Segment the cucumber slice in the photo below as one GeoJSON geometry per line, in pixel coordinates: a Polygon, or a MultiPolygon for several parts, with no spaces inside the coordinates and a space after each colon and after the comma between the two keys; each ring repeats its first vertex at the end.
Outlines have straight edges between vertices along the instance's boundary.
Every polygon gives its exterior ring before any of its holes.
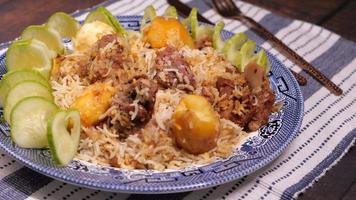
{"type": "Polygon", "coordinates": [[[223,29],[225,25],[223,22],[218,22],[214,28],[213,37],[213,48],[219,52],[222,52],[222,50],[224,46],[224,42],[221,37],[221,32],[223,29]]]}
{"type": "Polygon", "coordinates": [[[191,32],[193,39],[196,39],[198,30],[198,25],[199,27],[197,15],[198,12],[196,8],[194,6],[191,10],[189,17],[190,19],[191,32]]]}
{"type": "Polygon", "coordinates": [[[43,25],[33,25],[28,27],[22,32],[21,37],[23,39],[35,39],[45,44],[51,52],[51,56],[54,57],[58,54],[63,54],[64,50],[64,46],[61,40],[61,37],[58,32],[51,28],[47,26],[43,25]]]}
{"type": "Polygon", "coordinates": [[[244,67],[250,62],[254,60],[252,60],[254,53],[254,52],[256,48],[256,43],[251,40],[248,40],[242,47],[240,53],[239,51],[239,55],[241,62],[239,60],[235,62],[238,67],[240,71],[240,72],[244,72],[244,67]]]}
{"type": "Polygon", "coordinates": [[[34,70],[30,69],[20,69],[18,70],[12,71],[4,75],[2,80],[0,82],[0,105],[3,106],[5,101],[5,98],[11,88],[20,82],[28,80],[32,80],[37,81],[42,84],[46,86],[47,88],[51,88],[51,87],[47,79],[38,72],[34,70]]]}
{"type": "Polygon", "coordinates": [[[57,12],[50,16],[50,17],[47,22],[47,25],[58,32],[62,38],[74,38],[76,34],[80,27],[80,25],[78,21],[77,21],[71,16],[63,12],[57,12]]]}
{"type": "Polygon", "coordinates": [[[47,78],[49,77],[49,73],[52,66],[52,60],[47,47],[42,42],[35,40],[17,40],[11,44],[6,53],[6,67],[8,71],[12,71],[18,69],[28,68],[37,70],[47,78]]]}
{"type": "Polygon", "coordinates": [[[222,51],[226,59],[232,63],[232,64],[236,63],[236,56],[239,51],[242,47],[244,43],[248,40],[248,38],[246,34],[241,32],[236,34],[228,40],[226,41],[222,51]]]}
{"type": "Polygon", "coordinates": [[[198,19],[197,14],[198,16],[198,12],[197,8],[193,7],[191,10],[189,17],[183,22],[183,24],[190,25],[191,33],[193,39],[197,42],[201,41],[199,40],[203,40],[207,39],[212,40],[214,31],[212,27],[211,26],[199,25],[198,19]]]}
{"type": "Polygon", "coordinates": [[[70,110],[68,111],[60,111],[55,114],[48,120],[47,129],[48,130],[47,135],[49,145],[52,156],[55,163],[61,166],[67,165],[74,157],[77,152],[78,147],[80,138],[80,116],[79,111],[75,110],[70,110]]]}
{"type": "Polygon", "coordinates": [[[145,27],[147,23],[147,21],[151,21],[157,16],[156,11],[156,9],[151,5],[147,7],[146,7],[144,11],[144,14],[140,22],[140,27],[141,33],[145,27]]]}
{"type": "Polygon", "coordinates": [[[126,36],[126,31],[121,25],[118,21],[106,8],[102,7],[98,7],[97,9],[89,13],[84,22],[85,23],[89,23],[95,21],[100,21],[114,28],[115,31],[119,34],[123,36],[126,36]]]}
{"type": "Polygon", "coordinates": [[[13,141],[19,146],[23,148],[44,148],[48,147],[47,132],[47,121],[50,116],[58,110],[57,106],[53,102],[49,101],[42,97],[27,97],[16,104],[11,113],[11,132],[10,134],[13,141]]]}
{"type": "Polygon", "coordinates": [[[108,25],[107,24],[100,21],[92,21],[94,22],[84,24],[80,29],[77,34],[75,39],[73,41],[74,45],[74,49],[75,51],[84,52],[88,52],[96,42],[100,39],[105,35],[111,34],[115,34],[115,31],[112,26],[108,25]]]}
{"type": "Polygon", "coordinates": [[[259,66],[261,66],[265,68],[266,74],[268,74],[270,70],[270,65],[269,60],[265,51],[263,50],[264,49],[260,50],[256,56],[257,57],[256,62],[259,66]]]}
{"type": "Polygon", "coordinates": [[[10,123],[10,115],[12,110],[17,103],[23,99],[27,97],[34,96],[38,96],[43,97],[48,100],[53,101],[53,97],[49,88],[36,81],[24,81],[17,84],[13,87],[10,90],[5,98],[4,117],[7,122],[10,123]]]}
{"type": "Polygon", "coordinates": [[[173,6],[168,6],[164,13],[164,16],[168,17],[172,17],[173,18],[178,19],[178,16],[176,8],[173,6]]]}
{"type": "Polygon", "coordinates": [[[213,27],[209,26],[201,25],[202,26],[198,26],[198,27],[195,40],[197,41],[207,39],[210,41],[212,41],[213,37],[214,30],[213,27]]]}
{"type": "Polygon", "coordinates": [[[84,22],[84,24],[89,23],[96,21],[99,21],[111,26],[112,26],[111,22],[108,16],[107,16],[101,11],[97,9],[95,10],[90,12],[87,16],[84,22]]]}
{"type": "Polygon", "coordinates": [[[119,22],[117,18],[110,13],[112,12],[108,11],[105,7],[98,7],[97,10],[101,11],[103,13],[108,17],[110,21],[112,26],[113,26],[117,33],[118,33],[123,36],[126,36],[127,35],[126,31],[119,22]]]}

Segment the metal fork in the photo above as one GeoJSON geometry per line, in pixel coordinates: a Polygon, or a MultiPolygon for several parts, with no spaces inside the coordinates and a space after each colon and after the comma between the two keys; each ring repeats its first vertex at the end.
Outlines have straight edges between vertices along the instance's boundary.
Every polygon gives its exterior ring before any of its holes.
{"type": "Polygon", "coordinates": [[[338,96],[343,93],[342,89],[340,88],[323,74],[313,66],[291,49],[275,36],[265,28],[253,19],[243,14],[240,10],[235,4],[232,0],[213,0],[213,4],[216,9],[221,16],[228,18],[238,20],[248,25],[257,32],[263,36],[269,41],[276,47],[282,51],[287,57],[291,59],[309,74],[317,80],[334,94],[338,96]]]}

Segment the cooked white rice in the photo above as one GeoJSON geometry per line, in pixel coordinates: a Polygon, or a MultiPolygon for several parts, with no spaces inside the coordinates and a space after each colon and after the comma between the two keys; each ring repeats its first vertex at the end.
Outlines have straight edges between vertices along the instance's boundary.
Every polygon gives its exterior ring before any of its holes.
{"type": "MultiPolygon", "coordinates": [[[[170,135],[168,126],[175,107],[178,104],[184,93],[179,90],[166,90],[159,90],[156,95],[156,100],[151,121],[143,128],[141,133],[129,135],[125,141],[119,141],[117,130],[105,124],[93,127],[86,127],[82,126],[82,132],[77,157],[75,158],[96,164],[106,166],[110,166],[113,161],[122,168],[133,169],[147,168],[156,170],[179,169],[196,165],[201,165],[213,162],[219,158],[227,158],[235,150],[239,140],[247,134],[238,126],[229,120],[221,119],[221,130],[216,147],[208,152],[198,155],[190,154],[183,150],[176,147],[174,140],[170,135]]],[[[192,67],[192,71],[196,77],[198,85],[196,90],[197,94],[201,88],[199,84],[205,81],[210,81],[221,74],[226,75],[224,68],[221,66],[232,66],[224,60],[211,48],[205,48],[201,50],[186,48],[182,48],[180,51],[192,67]]],[[[70,55],[72,62],[68,62],[64,67],[68,73],[58,79],[52,79],[52,86],[56,104],[63,109],[69,108],[72,104],[83,92],[87,86],[87,83],[71,72],[70,67],[78,67],[72,63],[76,60],[75,55],[70,55]]],[[[154,62],[155,55],[155,51],[146,47],[139,37],[131,37],[129,42],[131,50],[130,55],[138,65],[142,66],[142,71],[146,73],[151,70],[154,62]]],[[[133,112],[130,117],[134,118],[137,112],[133,112]]]]}

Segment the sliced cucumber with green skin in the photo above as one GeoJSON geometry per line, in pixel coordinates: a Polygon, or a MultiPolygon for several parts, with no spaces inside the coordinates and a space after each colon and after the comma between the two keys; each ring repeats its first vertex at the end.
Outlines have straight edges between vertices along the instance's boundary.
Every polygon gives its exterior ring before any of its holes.
{"type": "Polygon", "coordinates": [[[193,7],[191,11],[189,16],[184,23],[190,26],[192,38],[197,42],[201,41],[199,40],[203,40],[207,39],[212,40],[213,38],[214,29],[210,26],[203,25],[199,25],[198,18],[198,12],[197,8],[193,7]]]}
{"type": "Polygon", "coordinates": [[[164,16],[168,17],[172,17],[173,18],[178,19],[178,16],[176,8],[173,6],[168,6],[164,13],[164,16]]]}
{"type": "Polygon", "coordinates": [[[256,43],[251,40],[249,40],[245,43],[244,43],[240,51],[239,56],[240,60],[234,62],[237,64],[237,65],[240,71],[240,72],[244,72],[244,67],[250,62],[255,61],[256,63],[257,59],[253,60],[251,60],[255,57],[253,57],[255,49],[256,49],[256,43]]]}
{"type": "Polygon", "coordinates": [[[189,17],[190,21],[191,32],[193,39],[196,39],[198,30],[198,26],[199,26],[198,22],[197,13],[198,13],[197,8],[193,7],[191,10],[189,17]]]}
{"type": "Polygon", "coordinates": [[[117,18],[111,14],[112,13],[105,8],[103,7],[98,7],[97,10],[99,10],[103,12],[106,16],[108,16],[109,19],[112,25],[116,31],[118,33],[122,35],[122,36],[126,36],[127,35],[126,31],[119,22],[117,18]]]}
{"type": "Polygon", "coordinates": [[[30,69],[34,69],[38,71],[47,78],[49,77],[49,73],[51,69],[52,65],[52,59],[49,53],[48,47],[41,42],[33,39],[29,40],[18,40],[12,43],[9,47],[6,53],[6,67],[8,71],[11,71],[25,68],[30,69]]]}
{"type": "Polygon", "coordinates": [[[20,69],[13,71],[9,72],[3,76],[3,78],[0,82],[0,105],[3,106],[5,101],[5,98],[9,91],[12,87],[20,82],[28,80],[32,80],[37,81],[42,84],[46,86],[47,88],[51,88],[51,86],[47,79],[37,71],[30,69],[20,69]]]}
{"type": "Polygon", "coordinates": [[[44,148],[48,147],[47,132],[47,121],[58,109],[56,105],[52,102],[42,97],[27,97],[16,104],[11,113],[11,132],[10,134],[12,139],[19,147],[26,148],[44,148]]]}
{"type": "Polygon", "coordinates": [[[93,10],[95,11],[90,12],[86,18],[84,22],[84,24],[89,23],[96,21],[99,21],[111,26],[112,26],[110,19],[105,14],[98,10],[93,10]]]}
{"type": "Polygon", "coordinates": [[[71,16],[66,13],[62,12],[57,12],[50,16],[50,17],[47,22],[47,25],[55,30],[60,34],[62,38],[74,38],[78,30],[79,30],[80,26],[79,22],[76,20],[71,16]]]}
{"type": "Polygon", "coordinates": [[[89,23],[95,21],[99,21],[111,26],[112,27],[113,27],[116,32],[121,35],[124,36],[127,34],[126,31],[121,25],[118,21],[106,8],[102,7],[98,7],[97,9],[89,13],[84,22],[85,23],[89,23]]]}
{"type": "Polygon", "coordinates": [[[233,64],[236,63],[236,56],[244,44],[248,39],[247,35],[246,34],[241,32],[236,34],[228,40],[226,41],[222,50],[223,54],[224,54],[225,58],[233,64]]]}
{"type": "Polygon", "coordinates": [[[17,84],[9,90],[8,94],[6,96],[4,106],[5,104],[4,111],[4,117],[7,122],[10,123],[10,116],[11,112],[16,104],[23,99],[27,97],[36,96],[43,97],[48,100],[53,101],[53,97],[50,89],[44,85],[39,82],[30,80],[32,81],[23,81],[17,84]]]}
{"type": "Polygon", "coordinates": [[[151,21],[157,16],[156,11],[156,9],[151,5],[147,7],[144,10],[144,14],[141,20],[140,25],[140,27],[141,33],[142,31],[145,27],[147,23],[148,20],[151,21]]]}
{"type": "Polygon", "coordinates": [[[213,48],[219,52],[222,52],[222,50],[224,46],[224,42],[221,37],[221,32],[223,29],[225,25],[223,22],[219,22],[215,25],[213,35],[213,48]]]}
{"type": "Polygon", "coordinates": [[[270,70],[270,65],[266,52],[262,49],[261,49],[256,56],[257,57],[256,62],[258,65],[265,68],[266,74],[268,74],[270,70]]]}
{"type": "Polygon", "coordinates": [[[208,39],[210,41],[214,40],[213,39],[213,35],[214,31],[213,27],[209,26],[201,25],[202,26],[198,26],[198,27],[195,40],[198,41],[208,39]]]}
{"type": "Polygon", "coordinates": [[[43,25],[32,25],[28,27],[22,32],[21,37],[23,39],[35,39],[45,44],[51,52],[53,58],[54,57],[58,54],[63,54],[64,50],[64,46],[62,42],[61,37],[59,33],[53,29],[47,26],[43,25]]]}
{"type": "Polygon", "coordinates": [[[75,110],[71,110],[67,111],[60,111],[56,113],[48,120],[47,129],[47,136],[50,149],[53,159],[55,163],[61,166],[67,165],[74,157],[77,152],[78,147],[80,138],[80,116],[79,111],[75,110]]]}

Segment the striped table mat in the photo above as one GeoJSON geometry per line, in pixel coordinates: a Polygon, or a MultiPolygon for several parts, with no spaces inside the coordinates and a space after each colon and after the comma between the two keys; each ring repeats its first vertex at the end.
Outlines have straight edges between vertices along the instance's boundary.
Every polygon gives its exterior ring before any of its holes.
{"type": "MultiPolygon", "coordinates": [[[[308,85],[301,88],[305,99],[305,108],[304,119],[299,134],[283,153],[280,157],[267,166],[252,174],[238,180],[219,186],[198,191],[174,194],[158,195],[144,195],[112,193],[78,187],[54,180],[22,166],[4,152],[0,150],[0,199],[131,199],[184,199],[188,200],[229,199],[292,199],[309,187],[339,160],[354,143],[356,136],[356,44],[342,38],[338,35],[315,25],[305,22],[282,17],[256,6],[239,1],[235,1],[242,11],[262,24],[284,42],[328,76],[344,90],[344,95],[338,97],[331,94],[317,82],[308,76],[308,85]]],[[[114,15],[142,15],[144,8],[152,3],[158,10],[161,15],[167,6],[166,0],[138,0],[130,1],[108,1],[103,3],[114,15]]],[[[225,20],[227,30],[235,32],[245,32],[260,45],[276,56],[288,67],[304,75],[301,69],[274,49],[263,39],[237,21],[225,20]]],[[[206,1],[190,0],[184,0],[188,5],[197,7],[204,16],[214,22],[224,20],[211,7],[211,3],[206,1]]],[[[77,19],[84,19],[86,14],[90,9],[74,12],[77,19]]],[[[5,52],[3,48],[0,52],[5,52]]]]}

